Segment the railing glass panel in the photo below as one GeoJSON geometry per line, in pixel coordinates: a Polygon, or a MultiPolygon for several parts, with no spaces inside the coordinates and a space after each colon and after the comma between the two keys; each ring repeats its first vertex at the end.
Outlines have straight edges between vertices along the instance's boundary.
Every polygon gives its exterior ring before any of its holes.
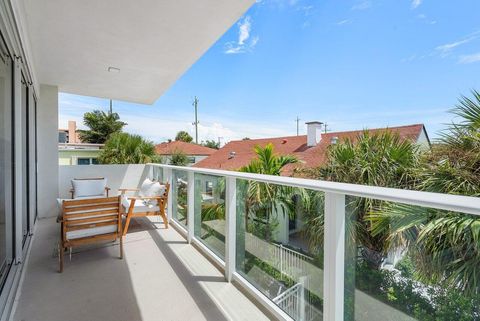
{"type": "Polygon", "coordinates": [[[195,173],[195,199],[194,236],[198,239],[218,256],[223,259],[225,259],[225,196],[225,177],[206,175],[195,173]]]}
{"type": "Polygon", "coordinates": [[[372,321],[397,320],[480,320],[480,217],[417,206],[386,202],[357,197],[346,197],[345,269],[345,320],[372,321]]]}
{"type": "Polygon", "coordinates": [[[323,227],[324,193],[308,190],[284,186],[237,179],[236,266],[237,271],[285,312],[296,320],[322,320],[323,276],[323,227]]]}
{"type": "Polygon", "coordinates": [[[172,218],[186,228],[187,226],[187,221],[188,205],[187,201],[188,193],[187,189],[188,187],[188,175],[186,171],[174,169],[172,172],[172,218]]]}

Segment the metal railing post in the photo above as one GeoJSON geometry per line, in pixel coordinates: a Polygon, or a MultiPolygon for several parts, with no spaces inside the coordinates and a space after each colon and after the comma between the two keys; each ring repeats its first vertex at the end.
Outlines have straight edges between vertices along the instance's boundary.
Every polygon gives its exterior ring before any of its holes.
{"type": "Polygon", "coordinates": [[[324,258],[324,315],[323,320],[328,321],[343,321],[344,317],[344,281],[345,259],[345,195],[331,192],[325,192],[324,227],[324,249],[325,253],[324,258]]]}
{"type": "Polygon", "coordinates": [[[188,234],[187,239],[190,244],[194,236],[194,230],[195,202],[195,187],[194,172],[189,170],[188,175],[187,200],[188,205],[187,220],[187,228],[188,234]]]}
{"type": "Polygon", "coordinates": [[[232,177],[226,177],[226,205],[225,209],[226,227],[225,231],[226,233],[225,241],[226,239],[225,272],[225,278],[229,283],[232,279],[233,273],[235,272],[236,266],[236,200],[237,196],[236,185],[236,179],[232,177]]]}

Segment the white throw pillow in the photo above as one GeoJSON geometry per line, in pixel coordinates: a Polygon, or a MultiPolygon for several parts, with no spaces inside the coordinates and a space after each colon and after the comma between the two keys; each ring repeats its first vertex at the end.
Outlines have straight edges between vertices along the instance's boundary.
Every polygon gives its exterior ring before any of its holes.
{"type": "Polygon", "coordinates": [[[76,198],[80,197],[101,196],[105,196],[105,189],[107,185],[107,179],[77,180],[71,180],[73,190],[74,188],[74,193],[73,197],[76,198]]]}
{"type": "Polygon", "coordinates": [[[147,178],[148,179],[145,179],[141,186],[139,193],[140,198],[141,197],[146,197],[161,196],[165,191],[165,185],[160,184],[159,182],[155,182],[147,178]]]}

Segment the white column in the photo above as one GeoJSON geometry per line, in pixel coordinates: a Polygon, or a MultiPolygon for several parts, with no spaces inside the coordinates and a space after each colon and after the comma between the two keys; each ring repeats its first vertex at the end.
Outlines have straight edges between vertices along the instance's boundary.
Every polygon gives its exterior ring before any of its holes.
{"type": "Polygon", "coordinates": [[[324,315],[323,320],[328,321],[342,321],[344,317],[344,276],[345,254],[345,195],[341,194],[325,192],[324,239],[324,249],[325,253],[324,258],[324,315]]]}
{"type": "Polygon", "coordinates": [[[188,206],[187,221],[187,225],[188,235],[187,239],[190,244],[194,236],[194,225],[195,205],[194,207],[195,201],[195,191],[194,172],[190,171],[188,173],[188,183],[187,192],[188,190],[187,199],[188,206]]]}
{"type": "Polygon", "coordinates": [[[226,177],[226,200],[225,198],[226,205],[225,211],[226,225],[226,234],[225,238],[226,242],[225,270],[225,278],[229,283],[232,279],[233,273],[235,272],[236,266],[236,199],[236,178],[232,177],[226,177]]]}
{"type": "Polygon", "coordinates": [[[47,217],[56,217],[58,214],[58,208],[56,199],[59,197],[59,171],[58,148],[58,87],[47,85],[40,85],[40,92],[37,110],[37,121],[38,165],[38,174],[37,178],[39,187],[38,192],[38,215],[40,218],[47,217]]]}

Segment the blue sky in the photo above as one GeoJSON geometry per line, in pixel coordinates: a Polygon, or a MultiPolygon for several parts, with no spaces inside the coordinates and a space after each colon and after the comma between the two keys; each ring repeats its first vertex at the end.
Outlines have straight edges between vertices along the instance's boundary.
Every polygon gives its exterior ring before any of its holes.
{"type": "MultiPolygon", "coordinates": [[[[179,129],[194,133],[192,99],[195,95],[199,97],[200,140],[222,138],[223,142],[244,137],[257,138],[296,134],[295,117],[301,118],[301,133],[305,133],[304,122],[314,120],[327,122],[331,130],[335,131],[423,123],[432,137],[452,119],[449,109],[453,107],[461,94],[468,94],[471,89],[480,89],[480,23],[478,19],[480,1],[476,0],[316,0],[258,0],[256,4],[235,24],[152,106],[140,105],[114,101],[114,109],[128,125],[125,131],[141,134],[157,143],[173,137],[179,129]]],[[[81,123],[83,112],[95,109],[108,110],[108,100],[61,93],[59,98],[60,104],[59,126],[64,127],[69,119],[81,123]]]]}

